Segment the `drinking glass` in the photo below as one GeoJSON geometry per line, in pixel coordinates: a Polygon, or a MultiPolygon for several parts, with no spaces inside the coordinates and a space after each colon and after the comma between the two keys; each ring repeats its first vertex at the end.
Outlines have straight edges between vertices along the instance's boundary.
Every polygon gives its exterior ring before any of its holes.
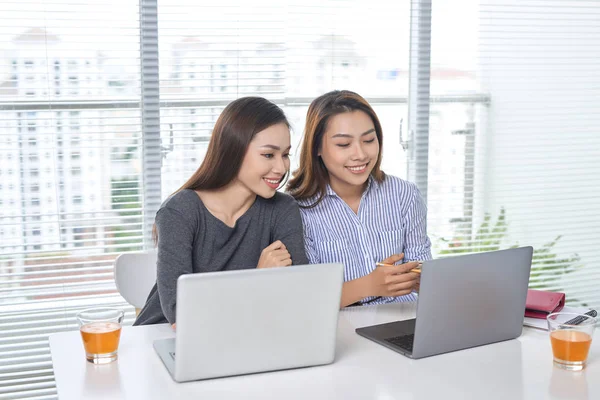
{"type": "Polygon", "coordinates": [[[124,318],[124,311],[113,308],[94,308],[82,311],[77,314],[77,320],[79,324],[87,361],[96,364],[105,364],[117,360],[117,352],[121,331],[121,325],[124,318]]]}
{"type": "Polygon", "coordinates": [[[548,314],[547,319],[554,360],[554,365],[560,368],[573,371],[578,371],[585,368],[596,322],[596,318],[583,314],[572,313],[564,312],[548,314]]]}

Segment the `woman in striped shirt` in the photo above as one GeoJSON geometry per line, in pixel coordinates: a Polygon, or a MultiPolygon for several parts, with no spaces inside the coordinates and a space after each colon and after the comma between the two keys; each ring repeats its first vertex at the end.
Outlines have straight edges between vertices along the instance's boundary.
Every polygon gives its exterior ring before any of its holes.
{"type": "Polygon", "coordinates": [[[307,115],[299,168],[289,183],[288,190],[299,204],[304,225],[306,253],[311,263],[323,263],[340,262],[345,264],[345,281],[342,292],[341,307],[357,304],[375,304],[399,301],[411,301],[416,299],[415,291],[419,274],[409,271],[419,265],[417,261],[431,259],[431,244],[426,231],[426,206],[417,186],[394,176],[385,175],[381,169],[382,128],[375,112],[365,99],[352,91],[333,91],[319,97],[311,103],[307,115]],[[376,262],[390,265],[376,267],[376,262]]]}

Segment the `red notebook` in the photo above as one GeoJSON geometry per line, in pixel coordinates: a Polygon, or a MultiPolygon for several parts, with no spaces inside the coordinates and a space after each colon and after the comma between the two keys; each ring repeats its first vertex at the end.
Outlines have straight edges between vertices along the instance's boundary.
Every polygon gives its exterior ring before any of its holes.
{"type": "Polygon", "coordinates": [[[533,290],[529,289],[527,295],[526,304],[525,317],[539,318],[544,319],[549,313],[557,312],[563,309],[565,302],[565,294],[563,293],[537,290],[533,290]]]}

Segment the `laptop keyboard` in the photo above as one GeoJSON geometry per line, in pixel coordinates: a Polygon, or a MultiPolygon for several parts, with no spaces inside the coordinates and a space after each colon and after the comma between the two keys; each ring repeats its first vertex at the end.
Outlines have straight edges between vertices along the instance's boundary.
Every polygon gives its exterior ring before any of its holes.
{"type": "Polygon", "coordinates": [[[408,334],[410,335],[406,335],[389,338],[385,339],[385,341],[392,344],[405,350],[412,351],[413,348],[414,334],[408,334]]]}

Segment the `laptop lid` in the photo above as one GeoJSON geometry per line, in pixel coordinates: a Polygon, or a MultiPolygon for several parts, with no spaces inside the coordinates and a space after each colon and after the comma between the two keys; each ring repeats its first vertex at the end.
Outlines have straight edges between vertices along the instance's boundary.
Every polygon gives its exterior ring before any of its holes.
{"type": "Polygon", "coordinates": [[[336,335],[344,269],[342,264],[315,264],[289,267],[218,272],[182,275],[178,280],[177,301],[177,321],[175,371],[173,378],[177,381],[185,381],[284,369],[331,363],[334,359],[336,335]]]}
{"type": "Polygon", "coordinates": [[[421,276],[421,287],[419,295],[412,358],[419,358],[515,338],[521,335],[533,250],[532,246],[446,258],[423,262],[421,276]]]}

